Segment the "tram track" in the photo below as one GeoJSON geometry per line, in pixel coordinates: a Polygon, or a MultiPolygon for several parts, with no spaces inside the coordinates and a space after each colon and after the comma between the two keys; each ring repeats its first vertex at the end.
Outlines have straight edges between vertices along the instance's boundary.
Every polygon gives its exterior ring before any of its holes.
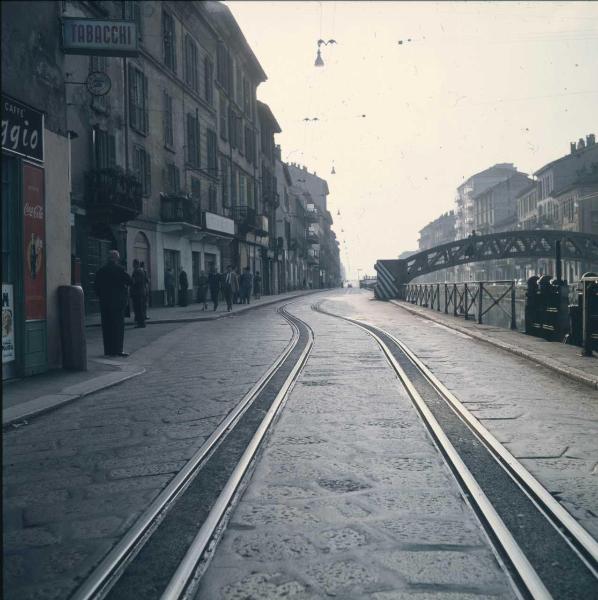
{"type": "Polygon", "coordinates": [[[385,330],[365,322],[329,312],[320,307],[321,302],[311,306],[312,310],[349,322],[365,331],[378,343],[395,373],[405,388],[431,436],[458,482],[464,497],[476,514],[499,560],[505,568],[519,596],[536,600],[568,598],[584,600],[595,597],[598,586],[598,543],[463,405],[434,375],[408,347],[385,330]]]}
{"type": "Polygon", "coordinates": [[[286,310],[287,304],[277,310],[294,330],[290,342],[268,370],[225,418],[201,447],[137,520],[133,526],[108,553],[71,596],[72,600],[126,599],[135,598],[171,600],[192,597],[199,574],[208,562],[210,553],[237,496],[242,488],[262,442],[279,413],[313,346],[313,332],[309,326],[286,310]]]}

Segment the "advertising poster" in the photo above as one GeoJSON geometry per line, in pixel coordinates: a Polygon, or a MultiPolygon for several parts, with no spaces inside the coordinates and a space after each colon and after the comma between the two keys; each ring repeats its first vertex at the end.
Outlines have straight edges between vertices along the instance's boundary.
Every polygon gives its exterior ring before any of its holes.
{"type": "Polygon", "coordinates": [[[2,285],[2,364],[7,363],[15,360],[14,333],[14,307],[13,284],[3,284],[2,285]]]}
{"type": "Polygon", "coordinates": [[[24,257],[23,271],[25,303],[25,320],[42,320],[46,318],[45,254],[45,217],[44,194],[44,171],[35,165],[23,164],[23,173],[24,257]]]}

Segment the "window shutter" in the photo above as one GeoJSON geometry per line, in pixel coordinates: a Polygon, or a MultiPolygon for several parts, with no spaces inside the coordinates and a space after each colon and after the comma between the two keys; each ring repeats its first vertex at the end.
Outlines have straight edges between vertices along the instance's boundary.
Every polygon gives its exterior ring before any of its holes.
{"type": "Polygon", "coordinates": [[[136,110],[136,105],[135,101],[136,95],[136,89],[135,68],[129,67],[128,73],[129,97],[129,122],[132,127],[137,127],[136,110]]]}
{"type": "Polygon", "coordinates": [[[195,121],[196,127],[196,165],[199,169],[201,165],[201,161],[200,132],[200,124],[199,119],[198,117],[195,121]]]}
{"type": "Polygon", "coordinates": [[[150,157],[148,153],[144,151],[144,171],[143,175],[144,177],[144,190],[147,195],[151,195],[151,164],[150,157]]]}
{"type": "Polygon", "coordinates": [[[148,99],[148,78],[142,73],[143,91],[143,129],[144,133],[148,133],[149,129],[149,122],[148,99]]]}
{"type": "Polygon", "coordinates": [[[108,143],[108,147],[107,145],[108,155],[107,166],[113,168],[116,164],[116,150],[115,135],[107,135],[108,143]]]}

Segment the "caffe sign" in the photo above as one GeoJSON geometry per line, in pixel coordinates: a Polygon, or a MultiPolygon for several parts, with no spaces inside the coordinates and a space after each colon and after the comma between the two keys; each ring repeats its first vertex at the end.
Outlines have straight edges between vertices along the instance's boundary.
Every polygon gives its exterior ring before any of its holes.
{"type": "Polygon", "coordinates": [[[99,55],[104,56],[138,56],[136,23],[133,21],[121,20],[78,18],[70,18],[64,17],[62,21],[62,49],[65,54],[99,55]]]}
{"type": "Polygon", "coordinates": [[[7,96],[3,93],[1,98],[2,104],[2,149],[10,151],[25,157],[31,158],[43,163],[44,157],[44,117],[43,113],[7,96]]]}

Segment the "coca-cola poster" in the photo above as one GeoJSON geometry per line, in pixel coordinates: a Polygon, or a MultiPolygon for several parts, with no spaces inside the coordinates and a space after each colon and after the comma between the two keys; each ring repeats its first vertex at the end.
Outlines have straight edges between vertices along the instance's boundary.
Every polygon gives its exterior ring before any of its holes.
{"type": "Polygon", "coordinates": [[[23,164],[23,200],[24,230],[24,274],[25,320],[38,320],[46,318],[45,254],[45,215],[44,192],[44,173],[42,169],[30,164],[23,164]]]}

